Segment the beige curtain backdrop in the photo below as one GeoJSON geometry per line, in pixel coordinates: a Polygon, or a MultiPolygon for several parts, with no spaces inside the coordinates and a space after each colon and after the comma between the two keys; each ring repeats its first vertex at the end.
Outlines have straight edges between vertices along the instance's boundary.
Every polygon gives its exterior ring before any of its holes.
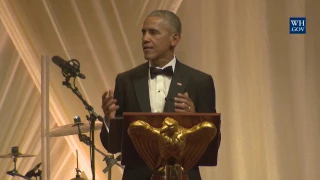
{"type": "MultiPolygon", "coordinates": [[[[141,26],[146,15],[156,9],[167,9],[177,13],[181,18],[183,29],[182,40],[176,52],[178,59],[189,65],[212,75],[215,81],[217,101],[217,111],[222,113],[222,140],[217,167],[200,167],[203,180],[320,180],[320,18],[320,0],[314,0],[0,0],[0,156],[9,153],[12,146],[19,146],[21,152],[36,155],[36,157],[18,159],[17,169],[23,175],[41,161],[40,125],[41,121],[41,79],[40,74],[41,55],[58,55],[66,59],[76,58],[81,64],[81,72],[86,75],[86,79],[77,81],[80,91],[97,112],[102,115],[100,107],[101,96],[104,91],[114,87],[114,79],[117,74],[144,62],[141,46],[141,26]],[[307,17],[307,33],[303,35],[289,35],[289,17],[307,17]]],[[[82,176],[91,178],[89,147],[80,142],[76,135],[50,138],[50,168],[51,180],[68,180],[76,176],[76,150],[79,150],[79,167],[83,172],[82,176]]],[[[60,84],[64,79],[59,68],[50,62],[50,128],[73,123],[73,117],[78,114],[85,123],[87,112],[79,99],[68,89],[60,84]]],[[[2,158],[0,162],[0,179],[20,179],[7,176],[6,172],[13,169],[13,161],[9,158],[2,158]]],[[[106,180],[108,175],[101,171],[106,167],[103,156],[96,152],[96,179],[106,180]]],[[[115,165],[112,169],[112,177],[116,180],[121,179],[122,169],[115,165]]],[[[98,149],[107,154],[100,142],[99,131],[95,132],[95,142],[98,149]]]]}

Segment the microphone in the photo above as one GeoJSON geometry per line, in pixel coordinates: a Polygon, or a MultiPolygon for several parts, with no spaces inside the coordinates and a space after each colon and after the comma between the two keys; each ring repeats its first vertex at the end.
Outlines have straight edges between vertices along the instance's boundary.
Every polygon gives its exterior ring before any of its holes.
{"type": "Polygon", "coordinates": [[[52,59],[53,63],[54,63],[61,68],[64,76],[79,77],[83,79],[85,79],[85,75],[81,73],[80,72],[80,63],[76,59],[72,59],[69,61],[67,61],[58,56],[53,56],[52,59]],[[72,64],[70,63],[71,61],[72,63],[72,64]]]}
{"type": "Polygon", "coordinates": [[[25,177],[30,178],[37,175],[35,171],[40,167],[42,163],[40,163],[33,168],[33,169],[26,173],[25,177]]]}

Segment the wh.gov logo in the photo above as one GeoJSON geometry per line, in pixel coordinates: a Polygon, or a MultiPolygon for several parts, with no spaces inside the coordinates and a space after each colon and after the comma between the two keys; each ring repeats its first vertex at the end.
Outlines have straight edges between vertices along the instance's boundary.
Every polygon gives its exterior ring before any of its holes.
{"type": "Polygon", "coordinates": [[[304,17],[294,17],[290,18],[290,34],[306,34],[306,18],[304,17]]]}

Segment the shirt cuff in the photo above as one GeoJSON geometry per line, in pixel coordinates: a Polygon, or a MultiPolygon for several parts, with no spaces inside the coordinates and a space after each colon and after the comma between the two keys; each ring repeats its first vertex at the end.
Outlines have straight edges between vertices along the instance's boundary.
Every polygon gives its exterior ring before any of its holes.
{"type": "Polygon", "coordinates": [[[103,119],[107,132],[109,133],[110,124],[110,120],[105,117],[103,119]]]}

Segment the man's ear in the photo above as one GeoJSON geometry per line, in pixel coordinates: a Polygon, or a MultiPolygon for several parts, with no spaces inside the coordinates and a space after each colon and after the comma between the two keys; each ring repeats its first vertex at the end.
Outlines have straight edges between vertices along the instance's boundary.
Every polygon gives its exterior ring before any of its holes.
{"type": "Polygon", "coordinates": [[[173,47],[177,46],[177,45],[179,42],[181,38],[181,35],[179,33],[175,33],[171,35],[171,46],[175,46],[173,47]]]}

